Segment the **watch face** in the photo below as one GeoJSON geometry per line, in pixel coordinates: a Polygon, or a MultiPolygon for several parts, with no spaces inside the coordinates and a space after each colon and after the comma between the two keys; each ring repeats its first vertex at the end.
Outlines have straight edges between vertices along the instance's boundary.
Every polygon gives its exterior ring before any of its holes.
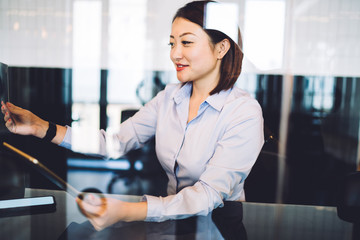
{"type": "Polygon", "coordinates": [[[5,64],[0,62],[0,100],[6,102],[10,101],[9,100],[9,87],[8,70],[8,66],[5,64]]]}

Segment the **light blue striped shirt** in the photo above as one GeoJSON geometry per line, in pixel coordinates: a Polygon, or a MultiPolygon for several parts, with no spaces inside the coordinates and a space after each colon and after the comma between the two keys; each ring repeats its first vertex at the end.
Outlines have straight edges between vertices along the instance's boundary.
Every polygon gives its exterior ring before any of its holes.
{"type": "MultiPolygon", "coordinates": [[[[244,201],[245,197],[243,188],[245,180],[256,160],[264,143],[262,110],[258,102],[246,92],[236,87],[210,96],[201,104],[196,117],[188,123],[189,102],[192,89],[192,83],[184,84],[170,84],[153,99],[140,109],[134,116],[123,123],[115,136],[107,136],[106,132],[101,130],[101,141],[100,154],[107,155],[106,142],[115,140],[118,150],[123,153],[140,146],[155,135],[157,156],[169,179],[167,197],[144,196],[144,200],[148,202],[148,209],[146,221],[162,221],[170,219],[180,219],[195,215],[208,215],[214,208],[221,207],[224,200],[233,201],[244,201]]],[[[68,128],[65,139],[61,145],[69,148],[71,144],[71,128],[68,128]]]]}

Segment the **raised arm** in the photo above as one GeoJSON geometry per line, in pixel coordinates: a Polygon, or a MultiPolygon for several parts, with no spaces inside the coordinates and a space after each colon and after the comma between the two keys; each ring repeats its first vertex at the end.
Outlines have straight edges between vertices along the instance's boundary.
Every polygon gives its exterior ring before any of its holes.
{"type": "MultiPolygon", "coordinates": [[[[1,110],[4,115],[5,125],[9,131],[15,134],[24,135],[31,135],[43,139],[46,135],[49,129],[49,122],[42,119],[31,112],[25,109],[19,107],[9,102],[5,103],[1,101],[1,110]]],[[[60,125],[56,125],[55,134],[54,138],[50,141],[56,144],[60,144],[65,136],[66,131],[66,127],[60,125]]]]}

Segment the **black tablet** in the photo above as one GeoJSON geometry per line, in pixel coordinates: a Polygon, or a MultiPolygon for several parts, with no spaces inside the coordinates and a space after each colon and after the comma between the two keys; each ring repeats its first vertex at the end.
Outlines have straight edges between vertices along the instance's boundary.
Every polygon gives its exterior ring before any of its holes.
{"type": "Polygon", "coordinates": [[[6,102],[7,102],[10,100],[9,97],[9,85],[8,70],[8,66],[5,64],[0,62],[0,100],[6,102]]]}
{"type": "Polygon", "coordinates": [[[7,217],[25,215],[54,212],[56,209],[56,204],[54,196],[40,196],[38,197],[33,197],[14,199],[0,200],[0,217],[7,217]]]}
{"type": "Polygon", "coordinates": [[[62,189],[66,191],[75,198],[81,193],[73,187],[52,171],[49,169],[38,160],[35,158],[29,155],[17,148],[5,142],[2,142],[4,146],[25,159],[28,164],[29,164],[37,170],[55,184],[62,189]]]}
{"type": "Polygon", "coordinates": [[[55,184],[59,187],[67,192],[75,198],[78,197],[83,200],[91,204],[96,205],[102,205],[102,199],[104,199],[104,195],[98,190],[93,188],[85,190],[81,192],[79,191],[60,177],[44,165],[37,159],[31,156],[17,148],[5,142],[2,143],[6,148],[19,155],[29,164],[37,170],[55,184]],[[96,194],[90,194],[94,192],[96,194]]]}

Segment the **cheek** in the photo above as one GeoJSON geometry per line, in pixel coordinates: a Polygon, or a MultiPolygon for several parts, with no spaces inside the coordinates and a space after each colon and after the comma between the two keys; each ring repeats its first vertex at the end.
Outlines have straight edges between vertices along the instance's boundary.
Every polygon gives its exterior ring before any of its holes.
{"type": "Polygon", "coordinates": [[[184,55],[187,59],[189,61],[193,64],[201,64],[208,61],[208,59],[207,59],[209,56],[208,52],[204,51],[204,49],[199,48],[197,49],[192,49],[188,51],[184,55]]]}

